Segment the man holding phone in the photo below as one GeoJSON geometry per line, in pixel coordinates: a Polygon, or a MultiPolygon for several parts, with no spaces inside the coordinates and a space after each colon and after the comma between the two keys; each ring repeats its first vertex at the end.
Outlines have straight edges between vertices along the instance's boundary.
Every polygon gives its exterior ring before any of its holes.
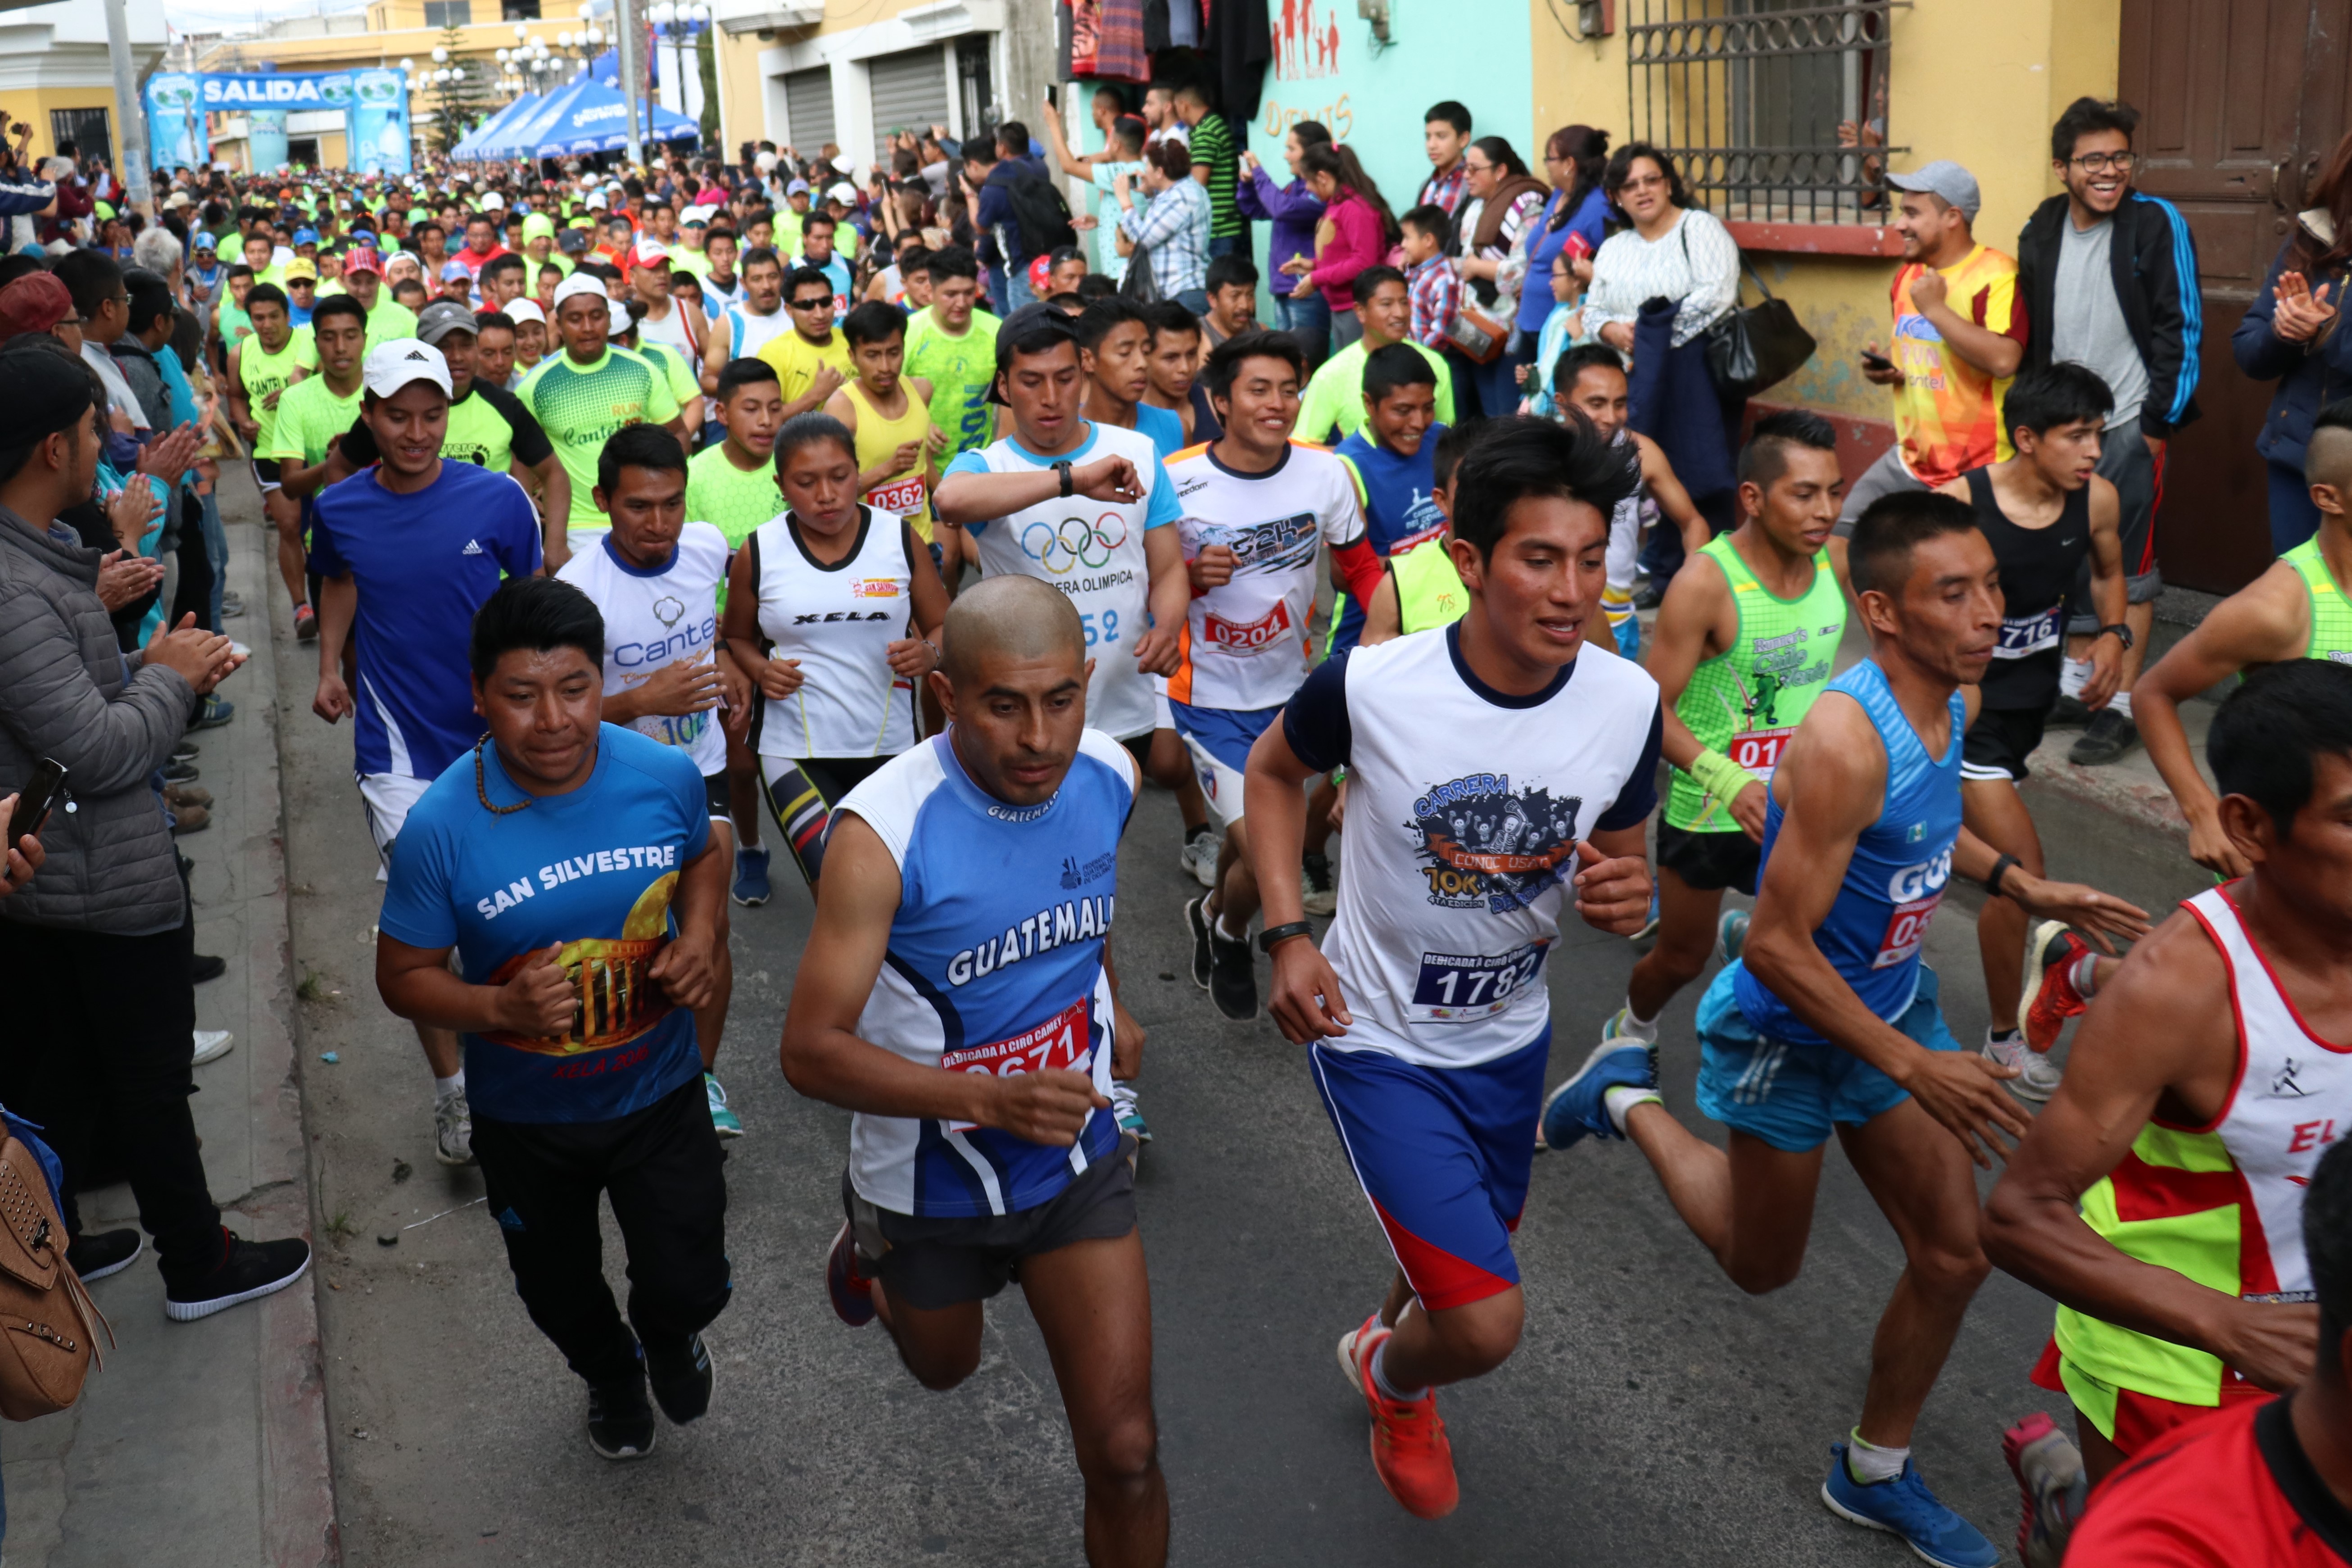
{"type": "Polygon", "coordinates": [[[143,1246],[137,1230],[83,1235],[75,1194],[102,1117],[124,1154],[142,1227],[154,1237],[171,1318],[190,1321],[282,1289],[307,1271],[310,1247],[299,1238],[255,1244],[227,1233],[211,1199],[189,1109],[194,1047],[193,922],[167,820],[150,777],[167,762],[195,701],[242,663],[226,638],[195,629],[191,616],[161,628],[142,651],[121,654],[99,592],[100,553],[76,544],[59,515],[89,504],[108,426],[80,362],[42,342],[0,355],[0,789],[21,794],[47,761],[63,767],[69,794],[42,824],[10,820],[0,981],[15,1009],[8,1046],[0,1051],[0,1100],[42,1127],[61,1162],[69,1259],[86,1279],[127,1268],[143,1246]],[[35,831],[47,831],[46,862],[26,849],[35,831]]]}

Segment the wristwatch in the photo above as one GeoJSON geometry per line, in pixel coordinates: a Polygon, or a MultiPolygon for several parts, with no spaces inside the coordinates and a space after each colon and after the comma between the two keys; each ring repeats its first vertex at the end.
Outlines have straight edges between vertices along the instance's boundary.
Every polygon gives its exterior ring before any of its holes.
{"type": "Polygon", "coordinates": [[[1075,494],[1073,464],[1067,460],[1060,460],[1050,465],[1058,479],[1060,498],[1066,499],[1075,494]]]}
{"type": "Polygon", "coordinates": [[[1274,926],[1261,931],[1257,940],[1262,952],[1270,954],[1277,943],[1295,937],[1312,935],[1312,926],[1304,920],[1274,926]]]}
{"type": "Polygon", "coordinates": [[[2099,626],[2094,637],[2112,634],[2116,636],[2123,649],[2128,652],[2135,645],[2135,637],[2127,625],[2119,623],[2099,626]]]}

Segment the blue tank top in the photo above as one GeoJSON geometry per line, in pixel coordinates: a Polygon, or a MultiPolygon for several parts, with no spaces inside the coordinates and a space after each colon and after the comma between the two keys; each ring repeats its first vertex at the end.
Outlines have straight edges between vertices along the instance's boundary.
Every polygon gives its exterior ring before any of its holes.
{"type": "MultiPolygon", "coordinates": [[[[1430,539],[1444,529],[1445,518],[1433,500],[1433,449],[1447,426],[1433,423],[1412,457],[1402,457],[1371,439],[1369,426],[1344,438],[1333,450],[1354,472],[1362,501],[1368,538],[1378,554],[1386,559],[1401,546],[1410,548],[1430,539]]],[[[1365,606],[1343,594],[1344,604],[1328,648],[1332,652],[1356,647],[1365,617],[1365,606]]]]}
{"type": "MultiPolygon", "coordinates": [[[[1951,737],[1944,758],[1930,758],[1874,660],[1864,660],[1830,682],[1825,690],[1843,693],[1859,703],[1872,721],[1887,755],[1887,774],[1880,816],[1859,836],[1833,907],[1815,935],[1816,946],[1874,1015],[1892,1024],[1908,1009],[1916,993],[1924,934],[1950,877],[1952,853],[1962,821],[1959,777],[1966,719],[1964,700],[1957,690],[1950,699],[1951,737]]],[[[1736,1000],[1757,1033],[1776,1040],[1811,1045],[1829,1045],[1740,964],[1735,978],[1736,1000]]],[[[1768,864],[1784,816],[1777,799],[1769,799],[1762,855],[1768,864]]]]}

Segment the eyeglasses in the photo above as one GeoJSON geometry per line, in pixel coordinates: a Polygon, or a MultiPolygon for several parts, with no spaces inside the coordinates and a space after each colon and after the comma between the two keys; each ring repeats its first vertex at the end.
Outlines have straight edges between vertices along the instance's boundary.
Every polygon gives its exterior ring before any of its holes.
{"type": "Polygon", "coordinates": [[[2112,153],[2095,153],[2070,158],[2068,163],[2080,166],[2087,173],[2099,173],[2110,170],[2120,173],[2129,173],[2137,162],[2136,154],[2130,152],[2112,153]]]}
{"type": "Polygon", "coordinates": [[[1623,191],[1636,191],[1666,188],[1670,183],[1664,175],[1654,174],[1647,176],[1628,177],[1619,188],[1623,191]]]}

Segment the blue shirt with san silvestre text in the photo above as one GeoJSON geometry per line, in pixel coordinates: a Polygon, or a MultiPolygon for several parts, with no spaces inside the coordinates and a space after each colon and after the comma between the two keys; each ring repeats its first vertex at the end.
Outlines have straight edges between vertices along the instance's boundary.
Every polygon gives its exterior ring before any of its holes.
{"type": "Polygon", "coordinates": [[[384,489],[374,467],[320,492],[314,503],[309,569],[324,578],[352,575],[358,588],[356,628],[355,763],[357,773],[433,779],[474,744],[483,730],[473,705],[468,652],[472,617],[505,576],[529,577],[541,566],[540,520],[527,492],[509,475],[445,459],[433,485],[404,496],[384,489]]]}
{"type": "Polygon", "coordinates": [[[688,755],[609,722],[600,726],[597,761],[586,784],[565,795],[530,797],[510,782],[491,744],[483,746],[481,790],[494,805],[528,805],[502,816],[482,809],[472,755],[458,759],[430,785],[409,814],[394,849],[380,928],[384,936],[429,951],[456,947],[467,979],[478,984],[501,985],[534,953],[556,944],[583,1007],[570,1037],[540,1039],[500,1033],[462,1036],[468,1097],[476,1115],[530,1123],[610,1121],[643,1110],[701,1072],[691,1012],[672,1007],[648,968],[677,930],[670,908],[682,868],[707,848],[709,816],[704,783],[688,755]]]}

